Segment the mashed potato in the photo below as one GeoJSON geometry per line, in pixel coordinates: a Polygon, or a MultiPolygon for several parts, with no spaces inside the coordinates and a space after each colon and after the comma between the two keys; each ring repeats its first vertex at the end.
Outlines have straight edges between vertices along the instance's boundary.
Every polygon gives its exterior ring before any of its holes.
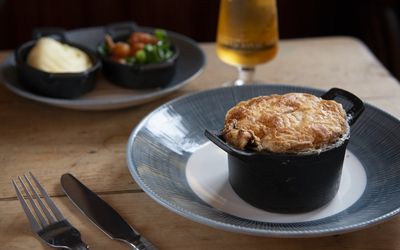
{"type": "Polygon", "coordinates": [[[77,48],[61,43],[56,40],[51,38],[46,37],[38,40],[36,44],[32,49],[29,54],[27,59],[27,63],[33,67],[37,69],[51,73],[71,73],[82,72],[86,70],[92,66],[92,63],[88,55],[84,52],[77,48]]]}

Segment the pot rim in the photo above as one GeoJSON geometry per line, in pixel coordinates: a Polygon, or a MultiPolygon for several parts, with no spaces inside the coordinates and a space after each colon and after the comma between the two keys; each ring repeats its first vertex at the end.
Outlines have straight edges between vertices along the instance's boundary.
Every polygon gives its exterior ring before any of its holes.
{"type": "Polygon", "coordinates": [[[204,135],[219,147],[230,155],[238,157],[264,157],[285,158],[289,158],[310,157],[322,154],[334,150],[343,146],[347,146],[347,144],[350,138],[350,129],[348,130],[349,132],[342,136],[339,141],[335,143],[321,149],[322,150],[317,150],[302,152],[297,152],[285,153],[266,151],[256,151],[248,149],[247,150],[243,150],[236,148],[225,141],[222,137],[222,132],[212,131],[206,129],[204,135]]]}
{"type": "Polygon", "coordinates": [[[336,142],[323,148],[320,150],[315,150],[303,152],[295,152],[285,153],[266,151],[244,150],[238,149],[226,142],[222,137],[222,132],[212,131],[205,129],[205,136],[223,150],[229,154],[236,157],[250,159],[248,158],[261,157],[290,158],[309,157],[319,155],[334,150],[343,146],[346,147],[348,142],[350,138],[350,130],[352,125],[353,125],[364,110],[364,104],[358,97],[351,93],[345,90],[337,88],[332,88],[320,97],[323,99],[333,100],[335,97],[339,96],[343,97],[352,103],[352,107],[346,110],[348,128],[345,134],[340,137],[336,142]]]}

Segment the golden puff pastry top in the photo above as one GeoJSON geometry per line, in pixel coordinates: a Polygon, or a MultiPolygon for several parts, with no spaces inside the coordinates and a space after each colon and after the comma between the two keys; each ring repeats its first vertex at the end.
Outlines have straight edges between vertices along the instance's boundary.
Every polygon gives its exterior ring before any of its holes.
{"type": "Polygon", "coordinates": [[[223,132],[224,139],[230,144],[239,149],[251,148],[257,151],[269,151],[279,153],[295,153],[317,151],[335,143],[344,136],[348,134],[349,128],[346,117],[346,113],[341,104],[333,100],[324,100],[311,94],[301,93],[290,93],[282,95],[260,96],[246,101],[242,101],[228,111],[225,118],[225,124],[223,132]]]}

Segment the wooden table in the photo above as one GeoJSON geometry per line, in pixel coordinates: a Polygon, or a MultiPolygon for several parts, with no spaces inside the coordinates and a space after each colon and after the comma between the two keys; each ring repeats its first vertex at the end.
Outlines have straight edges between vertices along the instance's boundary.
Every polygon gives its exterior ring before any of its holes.
{"type": "MultiPolygon", "coordinates": [[[[159,205],[145,194],[134,182],[128,171],[125,159],[125,147],[129,134],[142,118],[158,106],[178,96],[197,91],[218,87],[223,82],[236,76],[235,69],[222,63],[215,55],[215,44],[200,44],[207,56],[207,64],[203,73],[190,84],[169,96],[141,106],[115,111],[85,112],[52,107],[16,96],[1,85],[0,90],[0,190],[0,249],[47,249],[33,235],[10,182],[12,177],[31,171],[39,178],[67,218],[81,231],[84,240],[91,245],[91,249],[129,249],[126,245],[109,239],[85,218],[69,201],[61,191],[59,179],[63,173],[69,172],[75,175],[119,211],[126,220],[156,245],[163,249],[310,249],[328,250],[349,249],[365,250],[376,249],[387,250],[400,249],[400,217],[364,230],[346,234],[327,237],[300,239],[285,239],[250,236],[221,231],[189,220],[174,213],[159,205]]],[[[346,89],[354,93],[367,102],[377,106],[400,118],[400,85],[376,59],[361,41],[346,37],[282,40],[278,57],[273,61],[257,68],[256,78],[263,82],[282,83],[327,89],[334,86],[346,89]]],[[[0,55],[0,62],[9,52],[2,51],[0,55]]]]}

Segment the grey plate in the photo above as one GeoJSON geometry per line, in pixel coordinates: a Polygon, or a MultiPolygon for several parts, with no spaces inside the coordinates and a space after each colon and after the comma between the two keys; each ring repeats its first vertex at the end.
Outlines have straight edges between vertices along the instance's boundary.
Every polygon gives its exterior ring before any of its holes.
{"type": "Polygon", "coordinates": [[[303,222],[275,223],[258,221],[240,218],[220,211],[201,200],[190,187],[185,175],[185,170],[188,159],[193,153],[208,141],[203,134],[205,128],[218,131],[222,128],[226,111],[239,101],[260,95],[279,94],[290,92],[308,92],[316,95],[320,95],[325,92],[315,89],[291,86],[273,85],[251,85],[247,86],[222,88],[202,92],[178,98],[160,107],[147,116],[132,132],[127,145],[127,158],[129,169],[134,179],[147,194],[156,201],[176,213],[195,221],[217,228],[230,231],[257,235],[281,237],[310,237],[343,233],[361,229],[389,219],[400,212],[400,122],[390,115],[366,103],[366,109],[352,129],[350,142],[348,148],[362,163],[367,177],[367,185],[360,198],[351,206],[333,215],[320,219],[303,222]]]}
{"type": "MultiPolygon", "coordinates": [[[[171,40],[180,50],[180,56],[177,62],[177,71],[174,77],[170,83],[162,88],[147,90],[133,90],[121,88],[111,84],[101,77],[95,89],[89,93],[77,99],[61,99],[42,96],[31,92],[22,86],[18,80],[15,65],[14,55],[10,55],[3,63],[0,67],[0,81],[9,89],[13,92],[23,97],[40,102],[56,106],[73,109],[90,110],[104,110],[124,108],[141,104],[148,102],[166,95],[184,86],[201,73],[205,63],[205,56],[203,52],[193,40],[187,37],[174,32],[168,31],[171,40]]],[[[77,43],[95,50],[97,44],[104,39],[104,31],[103,27],[94,27],[67,31],[66,35],[67,40],[77,43]]],[[[151,28],[142,27],[141,30],[146,31],[152,31],[151,28]]]]}

